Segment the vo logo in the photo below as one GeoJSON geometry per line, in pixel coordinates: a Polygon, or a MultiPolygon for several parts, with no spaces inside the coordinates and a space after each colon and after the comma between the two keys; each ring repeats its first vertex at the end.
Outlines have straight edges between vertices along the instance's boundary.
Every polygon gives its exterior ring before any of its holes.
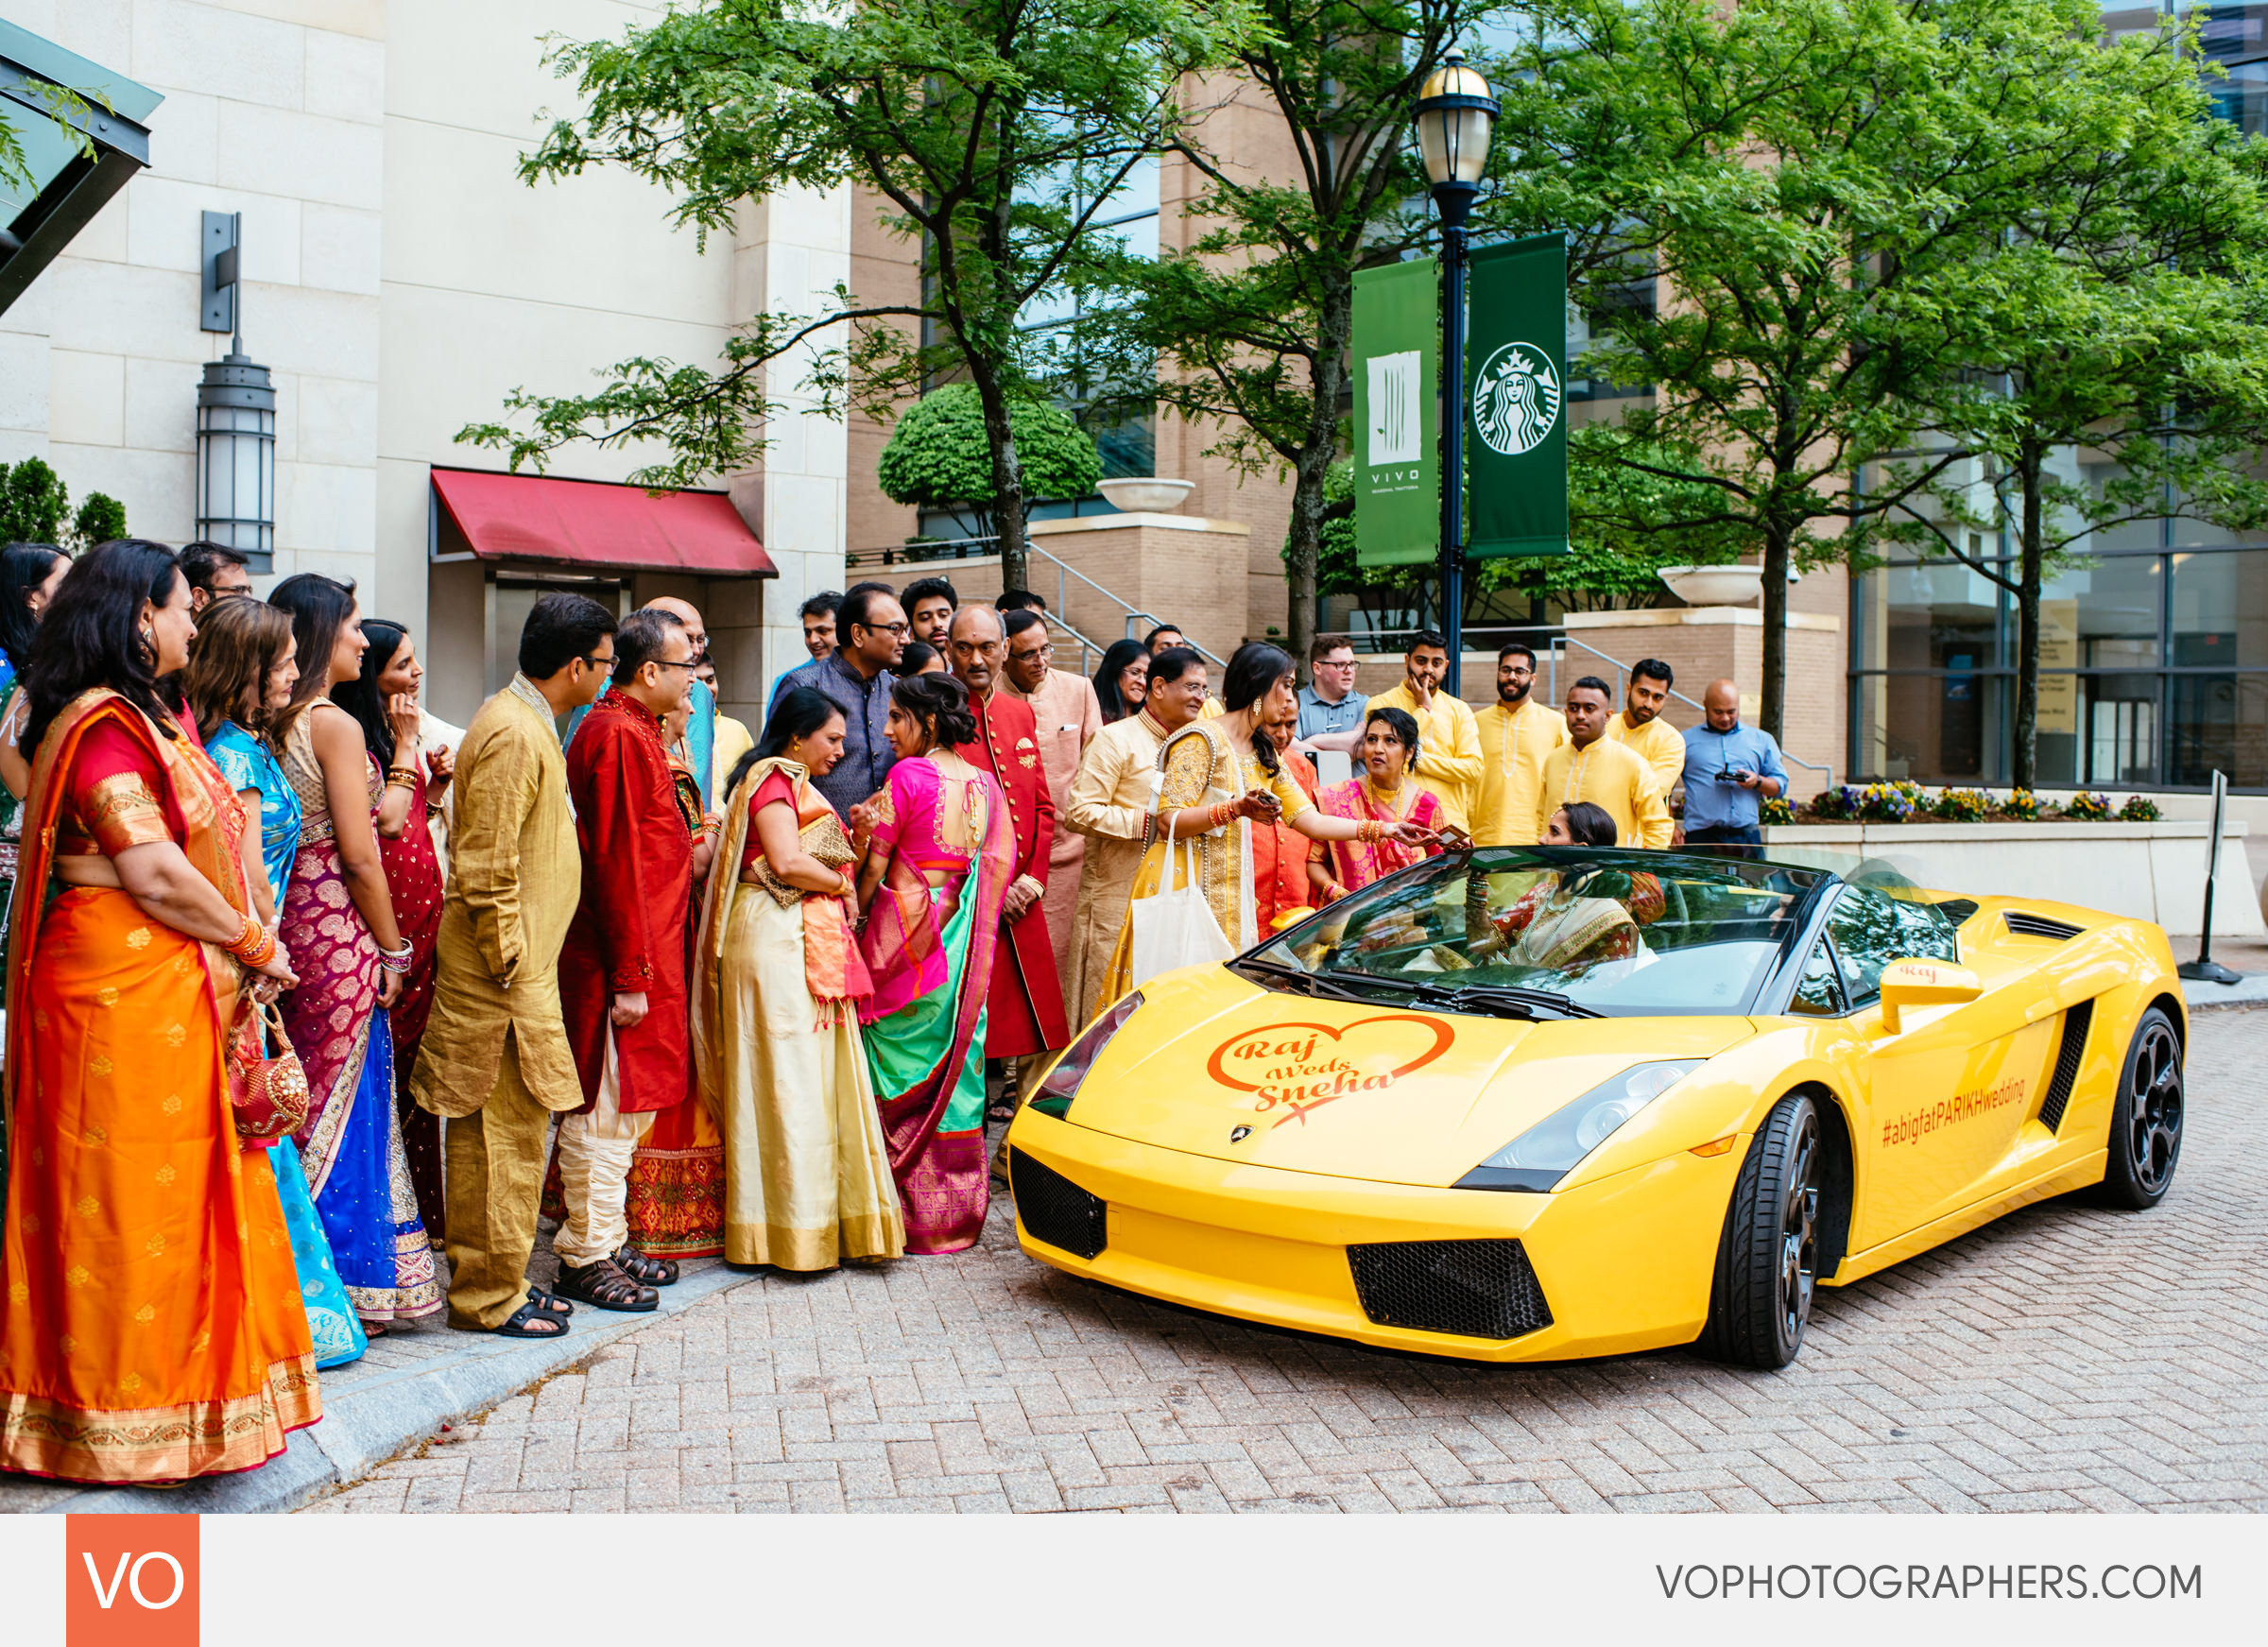
{"type": "Polygon", "coordinates": [[[195,1515],[73,1515],[66,1517],[66,1647],[198,1647],[199,1637],[199,1525],[195,1515]]]}

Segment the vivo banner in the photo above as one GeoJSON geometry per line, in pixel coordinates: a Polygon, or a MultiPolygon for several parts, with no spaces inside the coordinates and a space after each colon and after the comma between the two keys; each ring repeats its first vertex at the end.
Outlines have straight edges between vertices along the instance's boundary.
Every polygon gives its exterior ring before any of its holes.
{"type": "Polygon", "coordinates": [[[1565,388],[1566,278],[1564,238],[1554,232],[1474,249],[1470,264],[1467,464],[1469,496],[1468,554],[1474,558],[1565,554],[1568,550],[1565,388]]]}
{"type": "Polygon", "coordinates": [[[1366,566],[1431,562],[1436,558],[1439,537],[1437,361],[1439,321],[1436,263],[1429,258],[1359,271],[1354,279],[1353,353],[1355,512],[1357,560],[1366,566]]]}

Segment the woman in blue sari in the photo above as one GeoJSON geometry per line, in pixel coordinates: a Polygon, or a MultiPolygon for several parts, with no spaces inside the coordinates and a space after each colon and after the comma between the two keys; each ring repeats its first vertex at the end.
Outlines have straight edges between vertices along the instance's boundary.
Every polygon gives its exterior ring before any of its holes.
{"type": "MultiPolygon", "coordinates": [[[[301,835],[301,805],[260,731],[272,712],[287,704],[299,675],[291,616],[249,598],[215,601],[201,613],[184,680],[184,694],[212,760],[259,821],[264,879],[254,878],[253,892],[263,922],[273,928],[290,876],[301,835]]],[[[297,1147],[288,1136],[267,1147],[319,1370],[353,1362],[365,1354],[368,1341],[348,1298],[307,1186],[297,1147]]]]}

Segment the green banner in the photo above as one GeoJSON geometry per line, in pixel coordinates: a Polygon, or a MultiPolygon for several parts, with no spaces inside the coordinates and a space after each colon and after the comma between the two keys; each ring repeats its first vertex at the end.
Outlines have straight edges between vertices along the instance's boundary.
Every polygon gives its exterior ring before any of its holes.
{"type": "Polygon", "coordinates": [[[1564,238],[1555,232],[1475,249],[1470,263],[1467,458],[1469,507],[1468,555],[1475,558],[1568,553],[1565,389],[1566,277],[1564,238]]]}
{"type": "Polygon", "coordinates": [[[1353,340],[1354,456],[1357,560],[1365,566],[1432,562],[1436,557],[1439,538],[1437,360],[1438,351],[1438,281],[1436,264],[1430,257],[1357,272],[1354,279],[1353,340]]]}

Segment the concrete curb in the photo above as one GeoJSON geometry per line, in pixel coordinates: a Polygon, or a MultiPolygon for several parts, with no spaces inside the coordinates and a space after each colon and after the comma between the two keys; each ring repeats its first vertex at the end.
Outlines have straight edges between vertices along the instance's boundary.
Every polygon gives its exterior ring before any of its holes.
{"type": "Polygon", "coordinates": [[[519,1340],[467,1333],[462,1346],[411,1366],[379,1374],[326,1398],[324,1419],[289,1436],[286,1451],[260,1468],[163,1490],[127,1486],[85,1488],[42,1505],[39,1514],[245,1514],[289,1511],[357,1478],[448,1424],[487,1410],[559,1369],[589,1359],[595,1351],[639,1330],[679,1315],[701,1301],[759,1278],[756,1273],[720,1265],[687,1276],[661,1292],[662,1305],[650,1313],[608,1312],[578,1306],[572,1332],[552,1340],[519,1340]]]}
{"type": "Polygon", "coordinates": [[[2189,1007],[2192,1010],[2268,1003],[2268,973],[2242,974],[2235,985],[2223,985],[2185,980],[2181,986],[2189,1007]]]}

